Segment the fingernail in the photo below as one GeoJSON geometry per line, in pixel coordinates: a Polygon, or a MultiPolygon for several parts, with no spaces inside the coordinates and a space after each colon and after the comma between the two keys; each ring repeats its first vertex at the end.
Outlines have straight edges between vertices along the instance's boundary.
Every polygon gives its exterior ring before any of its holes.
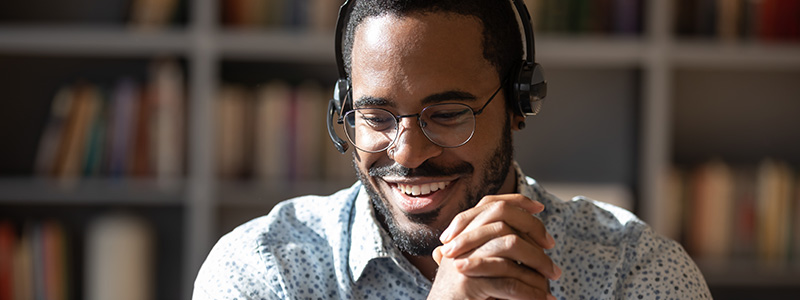
{"type": "Polygon", "coordinates": [[[453,230],[452,227],[448,227],[442,234],[440,237],[440,241],[443,243],[445,243],[449,241],[451,235],[453,230]]]}
{"type": "Polygon", "coordinates": [[[548,244],[551,246],[548,248],[551,248],[555,246],[555,241],[553,236],[548,233],[546,236],[547,236],[548,244]]]}
{"type": "Polygon", "coordinates": [[[555,275],[554,276],[553,280],[558,280],[562,274],[562,270],[555,264],[553,264],[553,271],[555,275]]]}
{"type": "Polygon", "coordinates": [[[557,298],[555,298],[555,297],[551,295],[547,295],[547,300],[557,300],[557,298]]]}

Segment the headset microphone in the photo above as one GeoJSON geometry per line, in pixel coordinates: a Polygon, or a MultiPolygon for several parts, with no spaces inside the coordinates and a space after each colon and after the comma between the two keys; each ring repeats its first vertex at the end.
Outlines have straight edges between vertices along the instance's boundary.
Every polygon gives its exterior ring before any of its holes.
{"type": "MultiPolygon", "coordinates": [[[[517,12],[525,39],[525,57],[515,69],[514,77],[509,80],[507,88],[509,96],[516,102],[515,113],[524,116],[535,115],[540,112],[543,100],[547,93],[547,85],[541,65],[535,62],[535,51],[534,36],[529,12],[522,0],[511,0],[513,8],[517,12]]],[[[336,25],[335,42],[336,59],[339,77],[334,90],[333,97],[329,102],[327,114],[327,126],[329,135],[337,150],[344,154],[348,148],[348,142],[336,135],[333,122],[342,123],[342,119],[334,117],[337,115],[341,116],[352,108],[351,89],[351,84],[345,69],[342,47],[342,38],[347,25],[347,21],[352,5],[351,0],[346,0],[340,8],[336,25]]]]}

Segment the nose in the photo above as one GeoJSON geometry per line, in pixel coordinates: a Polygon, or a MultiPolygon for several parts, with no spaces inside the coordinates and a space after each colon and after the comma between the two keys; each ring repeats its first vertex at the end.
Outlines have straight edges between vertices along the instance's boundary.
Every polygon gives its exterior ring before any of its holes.
{"type": "Polygon", "coordinates": [[[398,125],[400,131],[394,144],[387,150],[390,154],[390,158],[400,165],[409,168],[416,168],[429,159],[438,156],[443,152],[441,147],[431,142],[425,135],[420,126],[417,118],[404,118],[398,125]]]}

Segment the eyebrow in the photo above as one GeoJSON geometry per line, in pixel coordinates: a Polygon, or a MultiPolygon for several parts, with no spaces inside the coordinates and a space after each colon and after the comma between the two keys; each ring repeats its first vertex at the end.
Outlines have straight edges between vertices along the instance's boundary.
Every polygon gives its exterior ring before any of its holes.
{"type": "MultiPolygon", "coordinates": [[[[472,102],[477,100],[476,96],[467,92],[452,90],[454,91],[447,91],[430,95],[422,99],[421,105],[426,106],[432,104],[455,100],[472,102]]],[[[386,98],[366,96],[364,96],[354,102],[354,107],[373,106],[379,106],[395,108],[397,106],[395,101],[390,100],[386,98]]]]}

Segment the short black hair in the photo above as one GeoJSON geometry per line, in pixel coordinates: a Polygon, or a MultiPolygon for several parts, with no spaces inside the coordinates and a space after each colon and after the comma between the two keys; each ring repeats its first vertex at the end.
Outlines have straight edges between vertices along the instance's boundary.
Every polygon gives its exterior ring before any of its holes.
{"type": "Polygon", "coordinates": [[[509,0],[397,0],[349,0],[354,2],[345,29],[342,50],[343,60],[347,74],[351,74],[351,58],[356,28],[367,18],[385,15],[405,16],[414,13],[426,13],[447,12],[467,16],[473,16],[480,20],[483,26],[483,57],[495,67],[501,82],[509,74],[512,69],[518,67],[522,60],[522,38],[516,14],[509,0]]]}

